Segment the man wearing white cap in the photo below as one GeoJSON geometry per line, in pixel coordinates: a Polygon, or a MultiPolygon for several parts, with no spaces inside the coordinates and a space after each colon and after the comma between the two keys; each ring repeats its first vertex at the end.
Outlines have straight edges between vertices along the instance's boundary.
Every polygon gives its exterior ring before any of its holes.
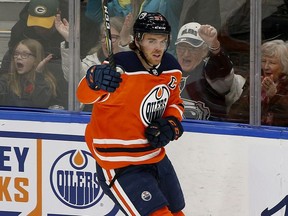
{"type": "Polygon", "coordinates": [[[220,43],[217,38],[217,31],[212,25],[201,25],[195,22],[191,22],[184,25],[180,28],[176,42],[176,52],[178,59],[183,71],[183,76],[181,90],[181,95],[185,103],[185,108],[184,117],[201,120],[224,120],[231,105],[238,99],[242,92],[242,88],[246,80],[242,76],[234,74],[233,65],[228,56],[221,47],[220,43]]]}

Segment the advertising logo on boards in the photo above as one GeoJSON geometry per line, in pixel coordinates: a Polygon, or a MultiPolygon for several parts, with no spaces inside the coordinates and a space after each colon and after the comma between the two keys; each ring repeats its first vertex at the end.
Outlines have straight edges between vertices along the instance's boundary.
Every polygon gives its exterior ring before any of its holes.
{"type": "Polygon", "coordinates": [[[81,150],[70,150],[62,154],[56,159],[51,168],[50,175],[50,181],[52,189],[57,198],[63,203],[68,206],[74,208],[79,209],[88,208],[94,205],[100,201],[104,194],[97,181],[97,177],[95,161],[89,152],[81,150]],[[91,171],[95,169],[95,172],[91,171]]]}

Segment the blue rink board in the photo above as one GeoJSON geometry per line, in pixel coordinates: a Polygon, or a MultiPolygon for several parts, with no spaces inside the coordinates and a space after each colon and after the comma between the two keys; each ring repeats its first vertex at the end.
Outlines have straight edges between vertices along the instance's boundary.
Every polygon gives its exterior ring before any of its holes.
{"type": "MultiPolygon", "coordinates": [[[[230,123],[222,122],[205,121],[187,120],[183,120],[182,123],[184,128],[186,132],[193,132],[214,134],[233,135],[243,136],[258,137],[266,138],[283,139],[288,139],[288,131],[286,127],[253,126],[245,124],[230,123]]],[[[50,122],[73,123],[81,123],[86,124],[90,118],[90,114],[85,112],[74,112],[49,110],[45,109],[34,109],[12,108],[0,108],[0,119],[11,120],[37,121],[44,122],[50,122]]],[[[66,140],[71,140],[80,141],[84,140],[83,137],[75,135],[68,136],[64,135],[59,136],[55,139],[66,140]]],[[[0,136],[11,137],[18,136],[13,132],[0,132],[0,136]]],[[[50,139],[54,139],[47,134],[43,134],[43,138],[50,139]]],[[[33,134],[26,134],[27,138],[33,137],[33,134]]]]}

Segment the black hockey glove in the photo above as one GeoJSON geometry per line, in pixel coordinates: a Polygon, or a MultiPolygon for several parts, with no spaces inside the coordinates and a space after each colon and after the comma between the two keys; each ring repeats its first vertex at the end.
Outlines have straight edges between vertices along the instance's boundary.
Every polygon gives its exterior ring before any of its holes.
{"type": "Polygon", "coordinates": [[[183,133],[183,128],[180,121],[177,118],[173,116],[168,116],[170,117],[155,119],[157,120],[152,121],[150,125],[146,128],[145,133],[145,135],[151,145],[155,148],[163,147],[163,146],[167,145],[170,141],[177,140],[183,133]]]}
{"type": "Polygon", "coordinates": [[[119,86],[121,81],[122,81],[120,73],[119,73],[111,68],[108,64],[104,64],[102,65],[96,65],[92,66],[87,70],[86,77],[87,82],[90,88],[94,90],[99,90],[101,89],[110,92],[114,92],[119,86]]]}

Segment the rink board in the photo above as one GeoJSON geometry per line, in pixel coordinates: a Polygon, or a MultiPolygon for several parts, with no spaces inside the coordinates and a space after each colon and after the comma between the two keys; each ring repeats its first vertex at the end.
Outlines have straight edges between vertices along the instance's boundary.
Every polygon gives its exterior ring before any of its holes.
{"type": "MultiPolygon", "coordinates": [[[[288,134],[285,128],[267,128],[262,127],[252,128],[241,125],[205,122],[184,122],[185,133],[180,139],[171,143],[167,147],[167,152],[174,165],[182,185],[186,201],[186,207],[184,211],[186,215],[209,216],[247,216],[268,215],[283,216],[288,202],[288,156],[288,134]]],[[[74,216],[78,215],[93,216],[106,216],[123,215],[103,192],[98,184],[95,169],[95,163],[86,146],[83,135],[89,116],[62,115],[46,118],[45,115],[29,116],[34,121],[29,121],[22,116],[17,119],[11,120],[11,116],[0,115],[0,216],[14,215],[47,216],[59,215],[74,216]]]]}

